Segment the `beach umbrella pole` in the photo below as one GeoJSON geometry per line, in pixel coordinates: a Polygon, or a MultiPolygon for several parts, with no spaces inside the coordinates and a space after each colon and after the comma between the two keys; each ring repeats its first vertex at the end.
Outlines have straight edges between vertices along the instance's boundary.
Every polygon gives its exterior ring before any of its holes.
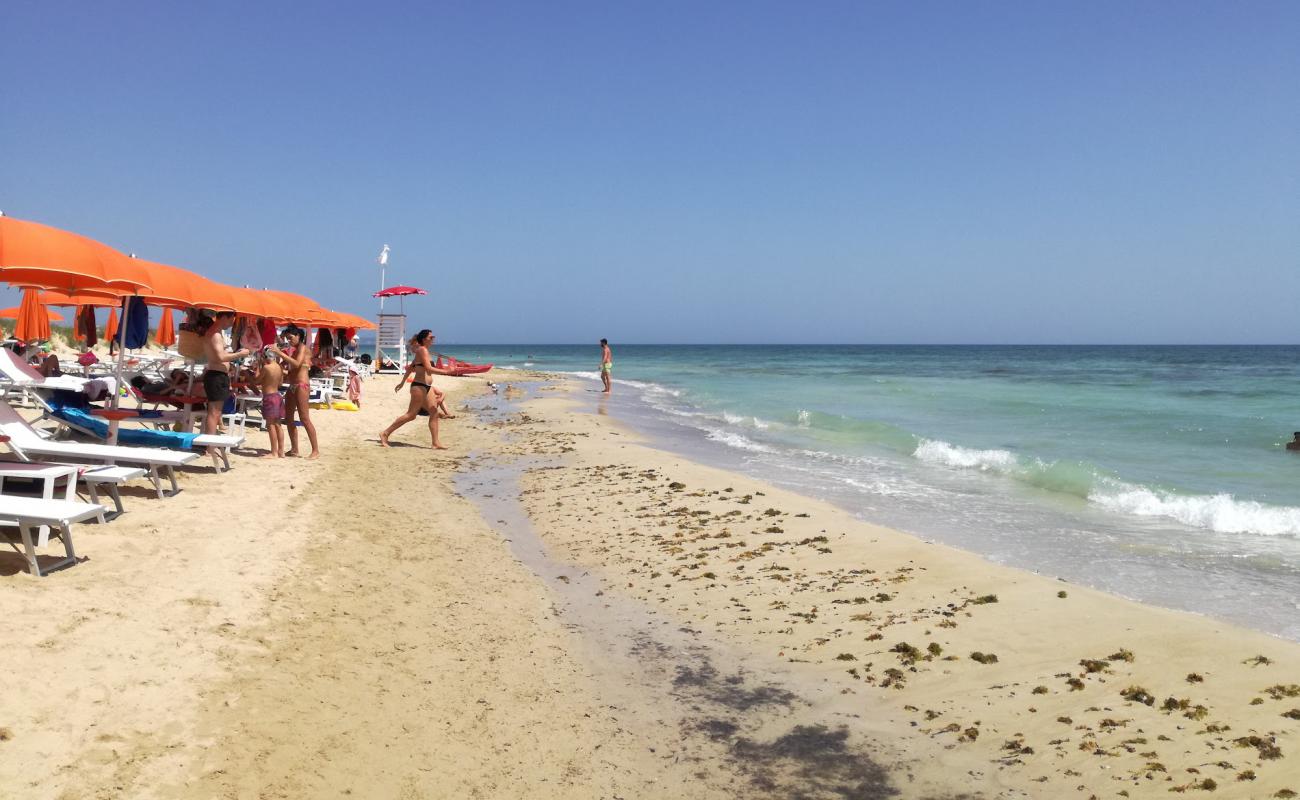
{"type": "Polygon", "coordinates": [[[127,331],[126,327],[128,323],[131,303],[128,297],[123,303],[122,319],[117,332],[120,340],[115,372],[115,384],[110,403],[112,409],[119,409],[119,403],[124,365],[125,352],[126,348],[125,343],[127,331]]]}

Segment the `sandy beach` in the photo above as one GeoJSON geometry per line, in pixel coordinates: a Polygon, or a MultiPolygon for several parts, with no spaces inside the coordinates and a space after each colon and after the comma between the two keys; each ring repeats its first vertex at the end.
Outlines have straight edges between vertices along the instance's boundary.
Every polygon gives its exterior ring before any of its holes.
{"type": "Polygon", "coordinates": [[[830,505],[656,449],[597,408],[584,386],[499,371],[485,378],[441,379],[458,418],[444,422],[445,453],[429,451],[425,427],[412,422],[383,450],[375,436],[406,404],[388,376],[370,380],[361,412],[318,412],[324,458],[316,463],[237,457],[233,472],[188,471],[180,496],[157,502],[141,487],[127,492],[128,513],[108,525],[76,528],[80,564],[35,580],[14,553],[0,557],[1,667],[11,680],[0,704],[0,796],[43,798],[484,797],[1165,797],[1171,792],[1231,797],[1287,797],[1300,790],[1300,646],[1213,620],[1145,606],[865,523],[830,505]],[[490,393],[487,379],[522,385],[490,393]]]}

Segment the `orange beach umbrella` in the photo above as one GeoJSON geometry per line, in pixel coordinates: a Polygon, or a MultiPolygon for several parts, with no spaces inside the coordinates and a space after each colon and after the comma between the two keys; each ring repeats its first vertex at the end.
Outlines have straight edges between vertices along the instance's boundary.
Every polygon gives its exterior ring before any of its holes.
{"type": "Polygon", "coordinates": [[[15,336],[19,339],[26,341],[43,340],[49,339],[51,334],[48,315],[45,308],[39,301],[38,296],[39,292],[32,287],[24,290],[15,328],[15,336]]]}
{"type": "MultiPolygon", "coordinates": [[[[2,309],[0,309],[0,318],[11,319],[18,319],[21,312],[21,306],[15,306],[2,309]]],[[[66,319],[58,312],[47,309],[48,320],[51,322],[62,322],[66,319]]]]}
{"type": "Polygon", "coordinates": [[[110,314],[105,326],[105,330],[104,339],[111,341],[114,337],[118,328],[118,319],[115,306],[110,310],[110,314]]]}
{"type": "Polygon", "coordinates": [[[176,343],[176,336],[172,316],[172,309],[169,307],[164,307],[160,318],[156,335],[156,340],[159,345],[165,347],[170,347],[176,343]]]}
{"type": "Polygon", "coordinates": [[[44,305],[65,307],[78,306],[114,307],[119,304],[120,298],[108,295],[78,294],[69,294],[47,290],[40,293],[40,300],[44,305]]]}
{"type": "Polygon", "coordinates": [[[92,289],[131,293],[149,285],[142,272],[128,262],[132,260],[110,247],[83,236],[37,223],[0,216],[0,279],[12,284],[69,290],[92,289]]]}
{"type": "Polygon", "coordinates": [[[311,310],[320,308],[320,304],[310,298],[294,293],[272,290],[262,290],[268,295],[281,304],[284,310],[284,321],[310,325],[314,324],[311,319],[313,315],[311,310]]]}

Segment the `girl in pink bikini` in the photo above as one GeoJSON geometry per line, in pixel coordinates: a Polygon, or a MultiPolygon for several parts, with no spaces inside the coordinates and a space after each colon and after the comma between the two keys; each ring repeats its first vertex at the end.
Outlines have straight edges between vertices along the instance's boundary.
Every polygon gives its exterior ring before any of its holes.
{"type": "Polygon", "coordinates": [[[297,456],[299,451],[298,434],[294,419],[297,414],[308,437],[312,449],[307,459],[316,459],[320,456],[316,430],[310,416],[309,400],[310,394],[310,372],[312,361],[310,349],[305,342],[305,332],[296,326],[288,326],[281,335],[286,344],[286,351],[274,346],[269,350],[284,362],[290,386],[285,399],[285,421],[290,442],[290,448],[284,455],[297,456]]]}

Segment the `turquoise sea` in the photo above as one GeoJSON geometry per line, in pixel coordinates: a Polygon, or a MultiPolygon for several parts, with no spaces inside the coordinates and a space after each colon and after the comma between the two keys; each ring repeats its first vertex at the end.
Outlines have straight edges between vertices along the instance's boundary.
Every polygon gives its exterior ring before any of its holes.
{"type": "MultiPolygon", "coordinates": [[[[1283,446],[1300,427],[1300,346],[622,346],[614,345],[616,393],[607,400],[589,392],[589,405],[647,432],[659,446],[831,500],[868,519],[1021,566],[1165,606],[1196,611],[1300,641],[1300,457],[1283,446]]],[[[573,374],[596,389],[597,346],[444,346],[461,359],[573,374]]]]}

